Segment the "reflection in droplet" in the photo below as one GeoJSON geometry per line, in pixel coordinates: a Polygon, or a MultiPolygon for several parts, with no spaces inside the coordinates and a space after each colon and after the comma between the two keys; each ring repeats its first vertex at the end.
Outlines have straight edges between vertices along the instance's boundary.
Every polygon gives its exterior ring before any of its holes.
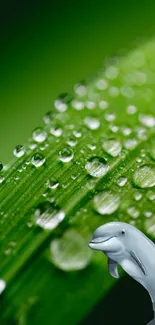
{"type": "Polygon", "coordinates": [[[38,167],[42,166],[45,162],[45,157],[40,153],[36,153],[32,156],[32,160],[31,160],[33,165],[36,167],[38,167]]]}

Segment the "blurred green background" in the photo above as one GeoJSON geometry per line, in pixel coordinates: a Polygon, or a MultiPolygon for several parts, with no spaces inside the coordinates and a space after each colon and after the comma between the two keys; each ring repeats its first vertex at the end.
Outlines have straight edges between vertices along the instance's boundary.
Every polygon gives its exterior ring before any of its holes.
{"type": "Polygon", "coordinates": [[[6,164],[12,157],[12,152],[15,145],[26,142],[33,128],[42,124],[42,118],[45,112],[51,109],[56,96],[62,92],[70,92],[75,82],[90,77],[100,68],[105,57],[117,54],[120,50],[133,48],[136,42],[145,40],[155,34],[155,24],[154,20],[155,4],[154,0],[145,2],[131,1],[127,2],[123,1],[87,1],[73,1],[71,2],[62,0],[58,1],[31,1],[6,1],[1,5],[0,16],[0,31],[1,43],[0,60],[1,64],[0,83],[0,88],[1,92],[0,99],[0,146],[1,152],[0,159],[6,164]]]}

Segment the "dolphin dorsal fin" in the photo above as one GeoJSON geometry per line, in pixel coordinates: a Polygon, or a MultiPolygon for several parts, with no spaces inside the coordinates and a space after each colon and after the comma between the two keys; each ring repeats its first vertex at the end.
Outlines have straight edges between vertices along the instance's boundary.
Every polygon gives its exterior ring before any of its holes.
{"type": "Polygon", "coordinates": [[[145,276],[146,275],[147,275],[146,269],[145,268],[143,264],[139,258],[134,250],[131,250],[130,254],[131,256],[135,261],[145,276]]]}
{"type": "Polygon", "coordinates": [[[110,273],[112,277],[117,278],[119,278],[118,267],[117,261],[116,263],[114,260],[113,260],[109,258],[108,259],[108,268],[110,273]]]}

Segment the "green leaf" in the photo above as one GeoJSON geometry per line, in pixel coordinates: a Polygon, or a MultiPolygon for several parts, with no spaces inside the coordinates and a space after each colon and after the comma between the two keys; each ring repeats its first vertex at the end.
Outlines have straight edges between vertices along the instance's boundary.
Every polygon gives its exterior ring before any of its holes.
{"type": "Polygon", "coordinates": [[[125,57],[107,60],[103,68],[94,79],[86,83],[77,84],[71,96],[64,94],[56,100],[50,113],[44,116],[45,126],[34,130],[32,137],[25,145],[16,147],[14,151],[15,157],[13,161],[1,171],[1,190],[0,195],[1,233],[0,267],[1,277],[6,283],[6,288],[1,295],[1,324],[53,324],[58,325],[64,323],[75,325],[82,319],[96,302],[106,293],[116,280],[112,279],[108,272],[106,258],[100,253],[91,253],[88,247],[88,243],[95,228],[104,223],[114,220],[124,221],[133,224],[153,238],[155,231],[154,226],[155,216],[154,211],[155,189],[155,116],[154,112],[155,82],[155,42],[151,41],[125,57]]]}

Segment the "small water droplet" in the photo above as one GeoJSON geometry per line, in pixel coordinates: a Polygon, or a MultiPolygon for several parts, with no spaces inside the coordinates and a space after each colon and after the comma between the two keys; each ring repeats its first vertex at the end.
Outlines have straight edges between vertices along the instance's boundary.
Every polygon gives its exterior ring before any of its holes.
{"type": "Polygon", "coordinates": [[[78,111],[82,110],[83,108],[84,110],[84,102],[83,102],[79,100],[73,100],[72,103],[73,108],[74,108],[78,111]]]}
{"type": "Polygon", "coordinates": [[[52,126],[50,130],[50,133],[56,137],[60,137],[62,135],[63,131],[64,130],[60,127],[61,126],[57,124],[53,126],[52,126]]]}
{"type": "Polygon", "coordinates": [[[47,132],[40,127],[36,127],[38,128],[35,128],[32,134],[32,136],[33,140],[39,143],[44,142],[46,140],[47,136],[47,132]]]}
{"type": "Polygon", "coordinates": [[[71,135],[67,141],[67,144],[72,147],[76,146],[77,142],[77,138],[76,140],[75,136],[71,135]]]}
{"type": "Polygon", "coordinates": [[[59,97],[59,98],[56,99],[54,103],[55,108],[60,112],[65,112],[68,108],[69,99],[69,95],[66,93],[65,94],[61,94],[59,97]]]}
{"type": "Polygon", "coordinates": [[[144,216],[147,218],[151,218],[153,213],[151,212],[153,211],[144,211],[144,216]]]}
{"type": "Polygon", "coordinates": [[[153,165],[144,165],[142,166],[136,170],[133,176],[133,180],[135,184],[136,185],[141,188],[147,188],[155,186],[155,166],[153,165]]]}
{"type": "Polygon", "coordinates": [[[73,134],[76,138],[80,138],[82,135],[81,131],[79,130],[75,130],[74,129],[73,134]]]}
{"type": "Polygon", "coordinates": [[[128,206],[127,213],[133,218],[138,218],[140,214],[139,210],[135,207],[133,206],[129,207],[128,206]]]}
{"type": "Polygon", "coordinates": [[[155,192],[151,191],[148,191],[146,194],[147,199],[149,199],[151,201],[155,201],[155,192]]]}
{"type": "Polygon", "coordinates": [[[86,101],[85,104],[86,107],[91,110],[92,108],[93,110],[96,106],[96,103],[92,101],[88,100],[90,101],[86,101]]]}
{"type": "Polygon", "coordinates": [[[150,115],[146,115],[140,114],[139,116],[139,120],[141,123],[142,124],[147,127],[150,128],[154,127],[155,125],[155,119],[154,117],[150,115]]]}
{"type": "Polygon", "coordinates": [[[105,74],[108,79],[113,80],[117,78],[119,71],[117,67],[113,66],[111,66],[107,67],[107,69],[105,70],[105,74]]]}
{"type": "Polygon", "coordinates": [[[74,271],[81,270],[85,268],[86,268],[90,261],[92,254],[92,253],[88,247],[88,239],[83,237],[80,233],[76,232],[78,231],[73,229],[68,229],[63,235],[60,239],[54,239],[51,243],[50,248],[52,260],[55,266],[62,270],[67,271],[74,271]]]}
{"type": "Polygon", "coordinates": [[[39,204],[35,211],[35,217],[37,226],[38,225],[42,228],[46,230],[51,230],[56,228],[60,222],[62,222],[65,217],[65,215],[64,211],[61,210],[52,203],[48,202],[44,202],[39,204]]]}
{"type": "Polygon", "coordinates": [[[55,179],[51,178],[52,179],[47,180],[46,185],[47,183],[48,188],[52,189],[56,189],[59,185],[59,181],[58,183],[55,179]]]}
{"type": "Polygon", "coordinates": [[[94,151],[96,149],[96,145],[94,144],[88,144],[87,146],[90,150],[94,151]]]}
{"type": "Polygon", "coordinates": [[[108,88],[108,84],[106,80],[102,79],[99,79],[98,81],[97,79],[96,86],[99,90],[104,90],[108,88]]]}
{"type": "Polygon", "coordinates": [[[85,170],[86,169],[88,174],[94,177],[101,177],[106,174],[106,173],[109,169],[109,165],[108,167],[106,160],[103,158],[102,157],[94,156],[95,157],[91,157],[87,162],[85,166],[85,170]]]}
{"type": "Polygon", "coordinates": [[[130,138],[125,140],[124,140],[123,144],[126,149],[131,150],[132,150],[137,146],[138,142],[135,138],[130,138]]]}
{"type": "Polygon", "coordinates": [[[125,185],[127,182],[127,178],[123,176],[121,177],[117,180],[117,185],[121,187],[125,186],[125,185]]]}
{"type": "Polygon", "coordinates": [[[25,149],[24,145],[18,145],[14,148],[13,152],[14,156],[19,158],[23,156],[25,153],[25,149]]]}
{"type": "Polygon", "coordinates": [[[114,121],[116,119],[116,115],[113,113],[106,113],[105,116],[105,120],[109,122],[114,121]]]}
{"type": "Polygon", "coordinates": [[[127,113],[131,115],[135,114],[137,111],[137,110],[136,106],[132,105],[129,105],[127,108],[127,113]]]}
{"type": "Polygon", "coordinates": [[[45,162],[45,157],[40,153],[36,153],[32,156],[32,160],[31,158],[32,163],[35,167],[39,167],[43,165],[45,162]]]}
{"type": "Polygon", "coordinates": [[[113,133],[117,133],[119,129],[120,128],[116,125],[111,124],[110,123],[109,128],[113,133]]]}
{"type": "Polygon", "coordinates": [[[110,155],[113,157],[114,157],[118,156],[122,148],[120,141],[117,140],[112,138],[113,139],[106,139],[103,141],[103,145],[102,145],[104,150],[110,155]]]}
{"type": "Polygon", "coordinates": [[[72,149],[68,146],[64,147],[59,153],[59,159],[63,162],[70,162],[73,158],[74,157],[74,153],[72,149]]]}
{"type": "Polygon", "coordinates": [[[0,184],[5,180],[4,176],[0,175],[0,184]]]}
{"type": "Polygon", "coordinates": [[[1,295],[4,290],[5,290],[6,286],[6,282],[2,279],[0,279],[0,293],[1,295]]]}
{"type": "Polygon", "coordinates": [[[98,104],[100,109],[104,110],[108,108],[109,106],[108,102],[104,101],[100,101],[99,104],[98,104]]]}
{"type": "Polygon", "coordinates": [[[142,193],[138,192],[136,192],[135,194],[134,192],[134,197],[136,201],[140,201],[142,198],[142,193]]]}
{"type": "Polygon", "coordinates": [[[74,88],[75,93],[80,97],[84,97],[85,96],[87,92],[87,88],[85,84],[82,82],[77,84],[76,84],[74,88]]]}
{"type": "Polygon", "coordinates": [[[108,92],[110,96],[115,98],[119,96],[119,92],[120,93],[118,88],[113,86],[114,87],[110,87],[108,92]]]}
{"type": "Polygon", "coordinates": [[[100,125],[100,121],[96,118],[90,117],[86,117],[84,120],[85,125],[90,129],[92,130],[96,130],[99,129],[100,125]]]}
{"type": "Polygon", "coordinates": [[[93,200],[94,207],[97,212],[102,215],[110,215],[116,211],[119,208],[120,204],[120,198],[118,194],[113,193],[109,191],[105,191],[96,195],[93,200]]]}
{"type": "Polygon", "coordinates": [[[46,113],[44,117],[44,121],[46,125],[47,124],[51,123],[51,122],[53,118],[53,113],[54,112],[50,111],[46,113]]]}

